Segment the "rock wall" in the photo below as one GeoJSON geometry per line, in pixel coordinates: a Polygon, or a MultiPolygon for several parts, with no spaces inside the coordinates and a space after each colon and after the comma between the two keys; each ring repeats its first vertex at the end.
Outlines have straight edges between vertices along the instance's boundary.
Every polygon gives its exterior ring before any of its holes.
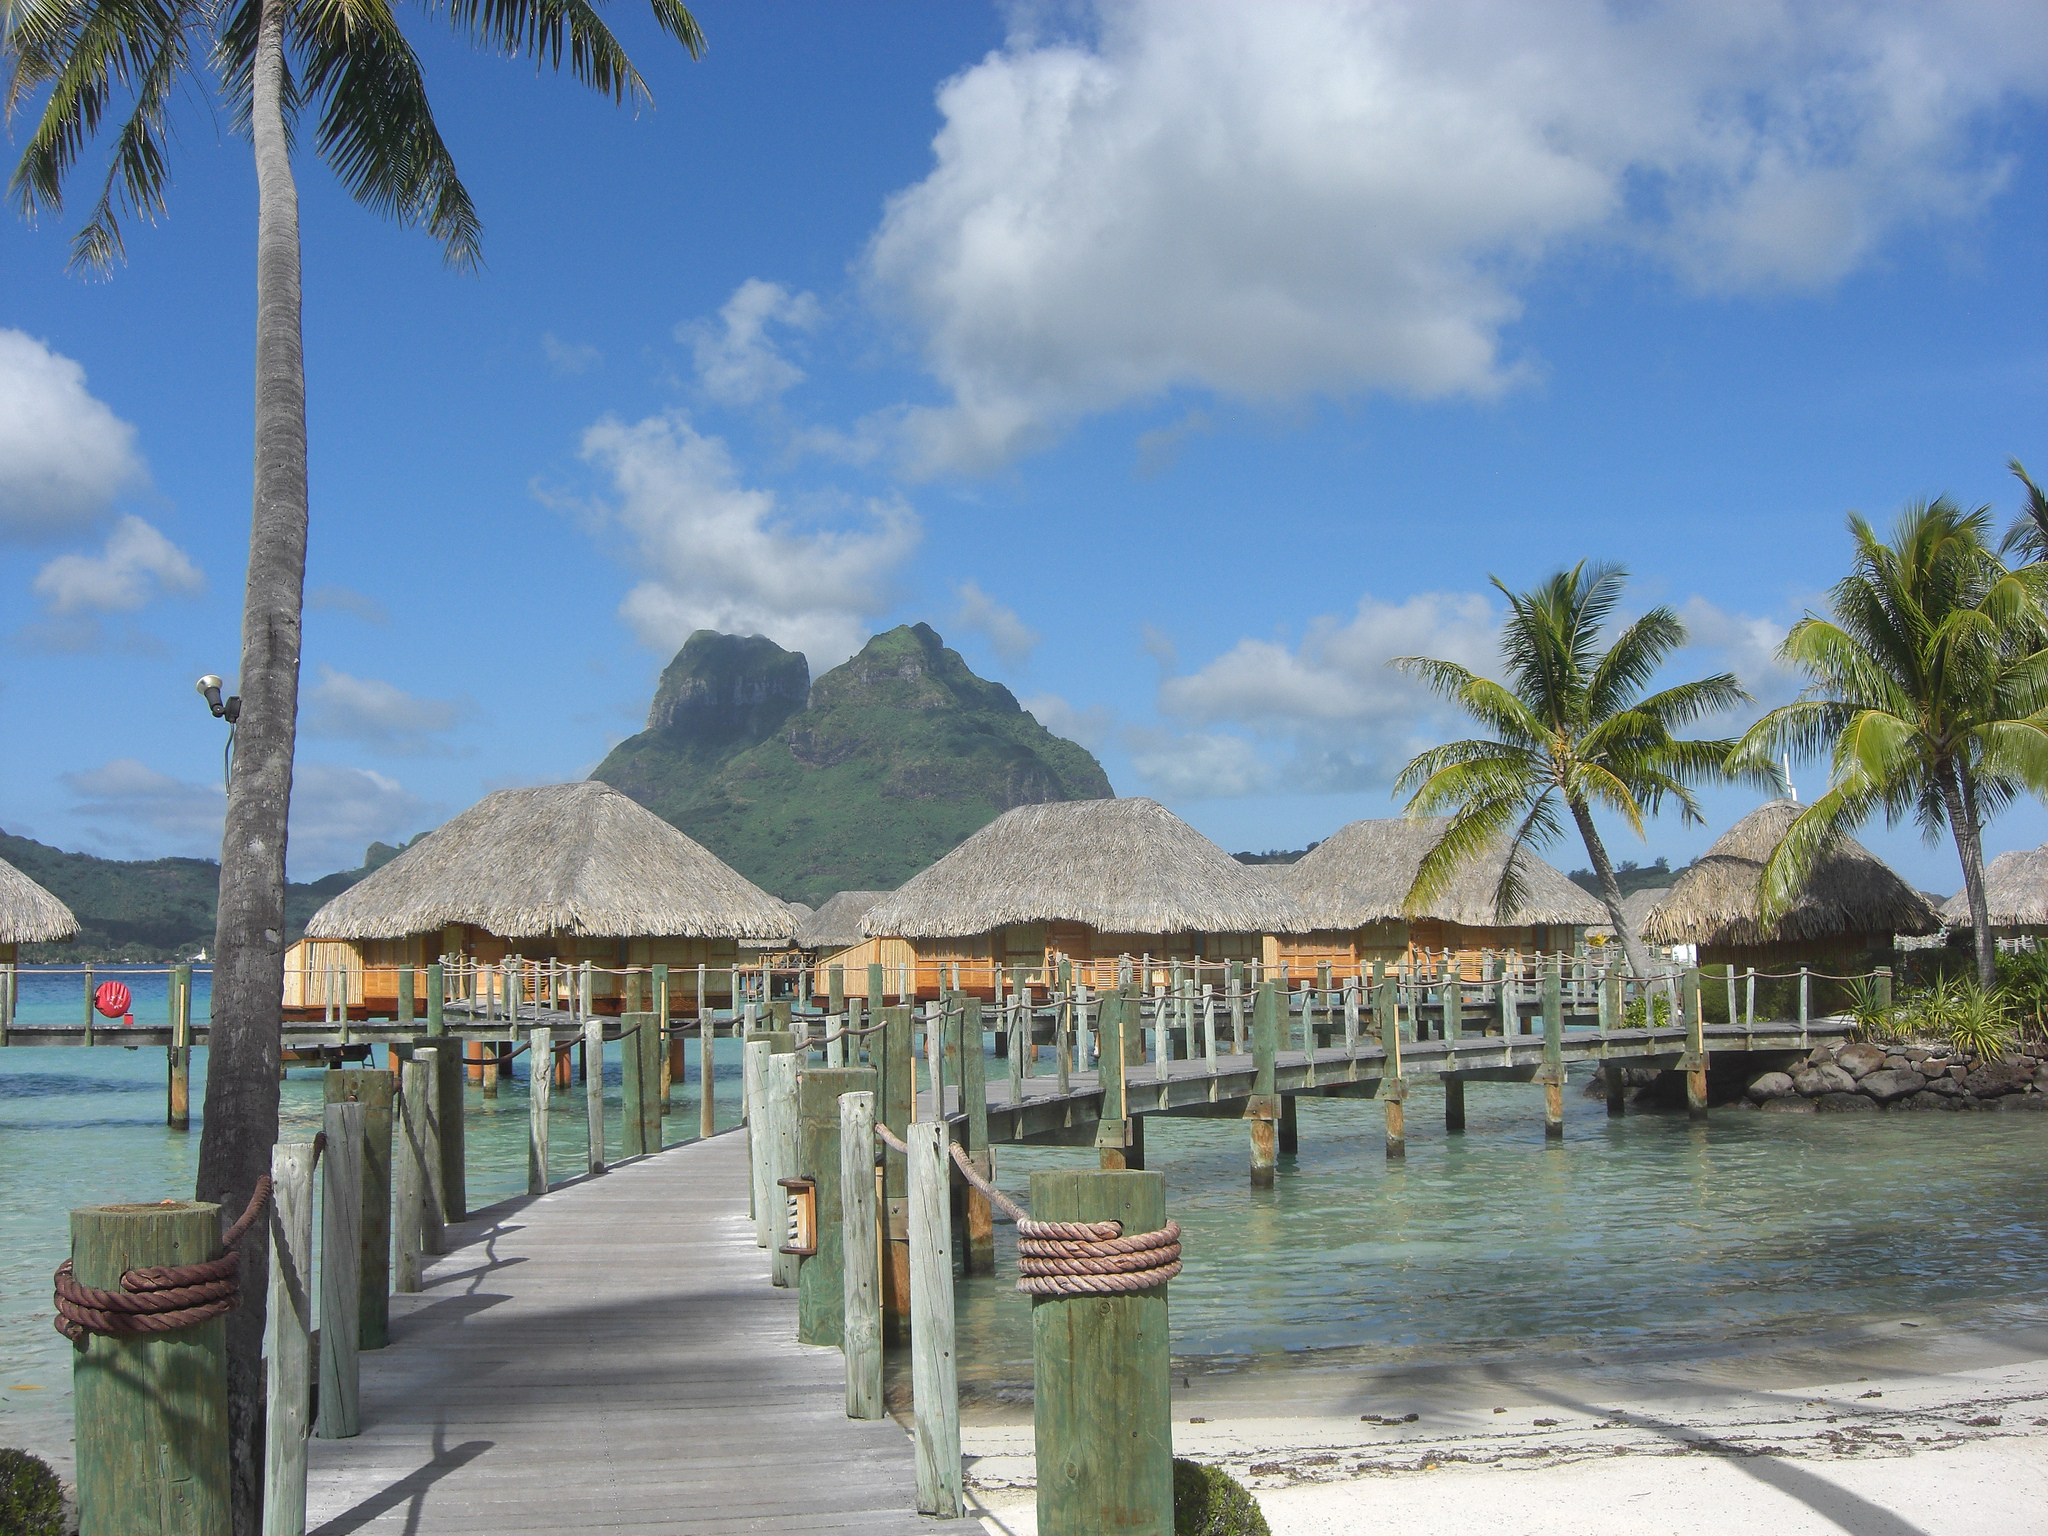
{"type": "Polygon", "coordinates": [[[1890,1109],[1956,1112],[1976,1110],[2048,1111],[2048,1044],[2030,1043],[2017,1052],[1997,1059],[1971,1059],[1953,1050],[1898,1044],[1836,1042],[1821,1046],[1789,1071],[1765,1071],[1752,1077],[1741,1101],[1744,1107],[1778,1113],[1855,1112],[1890,1109]]]}

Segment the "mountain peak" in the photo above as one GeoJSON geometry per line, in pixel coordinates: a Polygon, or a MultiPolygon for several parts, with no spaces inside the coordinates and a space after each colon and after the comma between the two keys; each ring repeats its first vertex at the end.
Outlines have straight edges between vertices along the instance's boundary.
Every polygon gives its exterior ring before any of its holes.
{"type": "Polygon", "coordinates": [[[854,657],[820,677],[811,689],[810,707],[815,710],[849,704],[892,709],[987,709],[1011,714],[1021,710],[1014,696],[1003,685],[978,677],[927,623],[900,626],[872,637],[854,657]]]}
{"type": "Polygon", "coordinates": [[[681,734],[706,744],[742,741],[749,745],[766,737],[792,713],[804,707],[811,684],[806,656],[785,649],[763,635],[735,636],[702,628],[691,635],[662,674],[647,720],[647,730],[681,734]]]}

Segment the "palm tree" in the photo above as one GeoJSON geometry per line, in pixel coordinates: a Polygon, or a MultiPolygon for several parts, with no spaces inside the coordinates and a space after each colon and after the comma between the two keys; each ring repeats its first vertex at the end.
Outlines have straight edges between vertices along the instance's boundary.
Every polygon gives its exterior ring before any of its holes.
{"type": "Polygon", "coordinates": [[[2048,496],[2032,479],[2017,458],[2008,460],[2008,468],[2024,487],[2027,498],[2000,545],[2001,554],[2018,552],[2030,563],[2048,562],[2048,496]]]}
{"type": "Polygon", "coordinates": [[[1791,905],[1814,863],[1834,839],[1881,810],[1893,826],[1911,816],[1931,841],[1947,827],[1958,851],[1976,937],[1979,982],[1993,984],[1995,951],[1988,925],[1981,836],[1985,822],[2023,793],[2048,794],[2048,619],[2040,605],[2042,570],[2009,571],[1988,548],[1989,508],[1966,513],[1945,498],[1907,506],[1885,541],[1858,515],[1847,520],[1856,547],[1852,570],[1830,592],[1831,621],[1809,614],[1791,629],[1778,655],[1812,679],[1799,701],[1770,712],[1743,737],[1731,762],[1739,770],[1765,765],[1778,753],[1832,754],[1830,789],[1797,817],[1765,865],[1761,915],[1768,919],[1791,905]]]}
{"type": "Polygon", "coordinates": [[[1612,923],[1634,975],[1649,975],[1647,955],[1624,914],[1618,881],[1592,815],[1596,805],[1617,813],[1641,836],[1643,818],[1671,798],[1689,823],[1702,820],[1688,785],[1723,777],[1731,742],[1676,740],[1673,730],[1749,700],[1734,675],[1724,673],[1642,695],[1667,655],[1687,642],[1685,626],[1668,606],[1653,608],[1625,628],[1603,652],[1599,645],[1622,596],[1627,574],[1621,567],[1582,563],[1521,595],[1491,577],[1511,608],[1500,642],[1506,685],[1447,661],[1405,656],[1391,662],[1470,714],[1492,735],[1444,744],[1418,755],[1401,771],[1395,791],[1414,790],[1406,813],[1426,816],[1454,808],[1450,826],[1419,868],[1406,902],[1411,911],[1443,893],[1461,868],[1509,838],[1509,852],[1495,894],[1496,910],[1505,916],[1522,898],[1519,850],[1560,835],[1559,802],[1568,810],[1585,845],[1612,923]]]}
{"type": "MultiPolygon", "coordinates": [[[[104,271],[125,255],[120,214],[153,218],[164,210],[168,179],[166,106],[206,70],[253,145],[259,203],[254,495],[240,674],[242,703],[228,793],[215,950],[213,1021],[197,1194],[239,1213],[268,1164],[276,1137],[287,825],[294,753],[308,503],[297,196],[291,160],[294,129],[305,112],[318,112],[311,143],[360,203],[438,239],[451,266],[471,269],[480,257],[480,221],[433,119],[418,60],[385,0],[5,0],[0,53],[10,67],[0,101],[9,121],[42,86],[51,89],[10,184],[25,218],[61,209],[64,183],[90,142],[108,125],[116,91],[133,101],[111,140],[108,170],[72,250],[73,268],[104,271]]],[[[570,0],[422,0],[423,16],[466,35],[475,47],[561,69],[617,102],[649,100],[647,85],[592,5],[570,0]]],[[[243,1306],[229,1317],[229,1409],[234,1458],[232,1495],[237,1536],[252,1536],[260,1521],[263,1400],[261,1357],[267,1253],[260,1224],[244,1242],[243,1306]]],[[[696,58],[705,46],[697,21],[677,0],[649,0],[657,24],[696,58]]]]}

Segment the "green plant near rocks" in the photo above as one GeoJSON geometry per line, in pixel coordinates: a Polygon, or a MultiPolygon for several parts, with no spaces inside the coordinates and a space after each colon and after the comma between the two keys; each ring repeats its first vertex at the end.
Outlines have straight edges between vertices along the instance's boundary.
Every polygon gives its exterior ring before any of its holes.
{"type": "Polygon", "coordinates": [[[2003,997],[1996,991],[1987,991],[1969,981],[1958,984],[1946,1035],[1951,1045],[1968,1057],[1980,1060],[1996,1060],[2011,1051],[2017,1042],[2017,1033],[2003,997]]]}
{"type": "Polygon", "coordinates": [[[2048,1037],[2048,948],[2028,951],[2004,952],[1997,956],[1997,988],[2021,1033],[2032,1038],[2048,1037]]]}
{"type": "Polygon", "coordinates": [[[1671,1018],[1671,1002],[1668,996],[1658,995],[1646,1001],[1640,997],[1633,999],[1626,1004],[1623,1011],[1624,1028],[1637,1029],[1668,1026],[1671,1018]],[[1654,1024],[1645,1022],[1654,1017],[1654,1024]]]}
{"type": "Polygon", "coordinates": [[[1174,1536],[1270,1536],[1270,1529],[1253,1495],[1224,1470],[1178,1457],[1172,1463],[1174,1494],[1174,1536]]]}
{"type": "Polygon", "coordinates": [[[13,1536],[62,1536],[63,1514],[61,1483],[53,1470],[38,1457],[19,1449],[0,1449],[0,1531],[13,1536]]]}
{"type": "Polygon", "coordinates": [[[1887,1038],[1896,1025],[1899,1010],[1887,997],[1876,976],[1862,976],[1848,982],[1842,1010],[1853,1022],[1852,1038],[1858,1041],[1887,1038]]]}

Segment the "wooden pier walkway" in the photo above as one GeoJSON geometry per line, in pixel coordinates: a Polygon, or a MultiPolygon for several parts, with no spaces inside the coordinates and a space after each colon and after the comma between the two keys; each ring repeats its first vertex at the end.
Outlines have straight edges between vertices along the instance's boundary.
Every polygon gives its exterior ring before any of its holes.
{"type": "Polygon", "coordinates": [[[810,1532],[863,1536],[980,1536],[979,1521],[940,1521],[915,1514],[912,1441],[896,1422],[846,1419],[840,1351],[796,1344],[795,1293],[773,1288],[747,1212],[746,1138],[730,1133],[669,1149],[534,1197],[505,1202],[449,1229],[448,1252],[431,1263],[422,1293],[391,1297],[392,1344],[362,1357],[363,1434],[353,1439],[311,1441],[307,1530],[315,1536],[612,1531],[685,1533],[810,1532]]]}

